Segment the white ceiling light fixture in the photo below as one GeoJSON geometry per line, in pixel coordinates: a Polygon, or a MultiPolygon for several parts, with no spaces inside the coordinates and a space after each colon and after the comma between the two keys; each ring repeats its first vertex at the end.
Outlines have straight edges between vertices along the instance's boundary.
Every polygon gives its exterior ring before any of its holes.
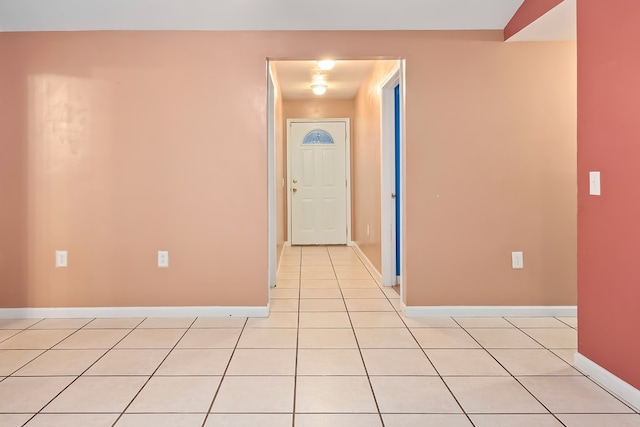
{"type": "Polygon", "coordinates": [[[317,95],[323,95],[326,93],[328,86],[326,83],[315,83],[311,85],[311,86],[313,93],[317,95]]]}
{"type": "Polygon", "coordinates": [[[318,66],[321,70],[326,71],[333,69],[335,65],[335,61],[331,60],[321,60],[317,61],[317,63],[318,66]]]}
{"type": "Polygon", "coordinates": [[[319,95],[323,95],[327,92],[328,85],[326,81],[326,76],[321,73],[316,73],[313,77],[313,82],[312,80],[311,88],[314,94],[319,95]]]}

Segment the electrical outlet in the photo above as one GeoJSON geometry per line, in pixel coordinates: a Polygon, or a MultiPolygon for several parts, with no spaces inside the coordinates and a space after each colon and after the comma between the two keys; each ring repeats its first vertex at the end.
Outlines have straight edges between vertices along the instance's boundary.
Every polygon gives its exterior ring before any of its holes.
{"type": "Polygon", "coordinates": [[[63,250],[56,250],[55,253],[55,267],[58,268],[63,267],[67,267],[68,263],[68,255],[67,251],[63,250]]]}
{"type": "Polygon", "coordinates": [[[169,258],[168,251],[158,251],[158,267],[163,268],[168,268],[169,266],[169,258]]]}
{"type": "Polygon", "coordinates": [[[522,269],[524,268],[523,259],[523,252],[512,252],[512,268],[515,269],[522,269]]]}

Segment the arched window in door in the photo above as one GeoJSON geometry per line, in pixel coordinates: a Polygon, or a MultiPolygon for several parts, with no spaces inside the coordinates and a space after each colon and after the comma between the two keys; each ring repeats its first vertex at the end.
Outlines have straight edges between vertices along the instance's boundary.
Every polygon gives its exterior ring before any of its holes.
{"type": "Polygon", "coordinates": [[[323,144],[325,145],[330,144],[334,144],[334,140],[329,133],[325,131],[320,129],[316,129],[308,133],[304,138],[302,144],[304,145],[319,144],[323,144]]]}

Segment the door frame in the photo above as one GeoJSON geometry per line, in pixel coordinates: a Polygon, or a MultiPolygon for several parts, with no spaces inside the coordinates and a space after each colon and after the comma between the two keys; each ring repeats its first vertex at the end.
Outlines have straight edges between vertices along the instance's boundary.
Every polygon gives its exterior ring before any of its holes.
{"type": "Polygon", "coordinates": [[[351,209],[351,165],[350,118],[288,118],[286,121],[287,132],[286,147],[287,159],[286,184],[287,200],[287,232],[288,240],[287,244],[291,246],[292,238],[292,199],[292,186],[290,173],[292,169],[291,162],[291,123],[313,123],[336,122],[341,122],[345,123],[345,166],[346,188],[345,196],[346,210],[346,246],[352,246],[351,231],[352,226],[351,209]]]}
{"type": "Polygon", "coordinates": [[[277,242],[276,205],[276,167],[275,163],[276,155],[275,151],[276,143],[275,102],[275,83],[270,64],[267,61],[267,163],[267,176],[268,218],[268,289],[276,286],[277,268],[277,242]]]}
{"type": "Polygon", "coordinates": [[[403,215],[405,203],[405,154],[404,131],[405,115],[404,101],[405,97],[404,82],[404,60],[399,60],[397,65],[390,73],[387,79],[382,84],[381,109],[381,227],[382,245],[381,249],[382,285],[387,286],[400,285],[401,301],[404,301],[404,288],[403,283],[405,259],[405,239],[403,215]],[[395,200],[390,196],[395,190],[395,98],[394,89],[398,84],[400,88],[400,157],[399,161],[401,177],[400,181],[400,218],[395,218],[395,200]],[[400,225],[400,244],[401,260],[399,281],[396,275],[396,220],[400,225]]]}

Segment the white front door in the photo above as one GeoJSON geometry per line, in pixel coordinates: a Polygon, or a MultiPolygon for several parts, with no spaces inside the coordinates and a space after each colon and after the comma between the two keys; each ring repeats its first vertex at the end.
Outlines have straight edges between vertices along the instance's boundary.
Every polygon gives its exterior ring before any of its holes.
{"type": "Polygon", "coordinates": [[[288,141],[290,160],[289,184],[291,207],[290,213],[291,235],[291,244],[297,245],[320,244],[347,244],[347,238],[347,139],[347,120],[342,121],[289,122],[289,137],[288,141]]]}

